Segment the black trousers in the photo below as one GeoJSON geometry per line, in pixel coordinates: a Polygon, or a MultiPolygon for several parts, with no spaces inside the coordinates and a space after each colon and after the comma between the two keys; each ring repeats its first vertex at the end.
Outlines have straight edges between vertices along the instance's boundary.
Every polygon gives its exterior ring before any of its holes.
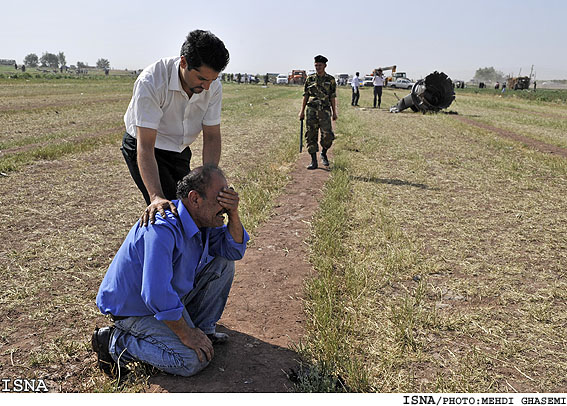
{"type": "Polygon", "coordinates": [[[377,97],[378,99],[378,107],[380,107],[381,103],[382,92],[383,86],[374,86],[374,96],[373,107],[376,107],[377,97]]]}
{"type": "MultiPolygon", "coordinates": [[[[180,153],[155,148],[155,157],[157,162],[160,180],[165,199],[171,200],[176,199],[176,194],[177,184],[184,176],[190,172],[191,149],[187,147],[180,153]]],[[[136,184],[142,193],[145,200],[149,206],[150,200],[149,194],[143,182],[137,162],[137,139],[125,132],[123,139],[121,150],[131,175],[136,184]]]]}
{"type": "Polygon", "coordinates": [[[352,100],[351,104],[354,106],[358,105],[358,103],[360,95],[359,89],[357,87],[356,90],[353,86],[352,91],[352,100]]]}

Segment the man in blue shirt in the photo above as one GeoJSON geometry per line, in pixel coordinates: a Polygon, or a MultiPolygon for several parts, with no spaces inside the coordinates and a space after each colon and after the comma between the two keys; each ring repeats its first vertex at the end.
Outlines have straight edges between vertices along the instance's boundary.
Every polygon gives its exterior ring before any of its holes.
{"type": "Polygon", "coordinates": [[[224,309],[234,276],[234,261],[243,257],[249,237],[240,220],[238,210],[239,196],[233,189],[229,188],[223,172],[215,165],[205,165],[192,171],[179,182],[177,189],[178,200],[174,200],[178,216],[166,210],[166,217],[156,216],[156,223],[145,227],[137,223],[130,231],[111,264],[98,291],[96,302],[101,312],[110,316],[115,326],[95,329],[92,339],[93,350],[98,354],[98,366],[109,375],[116,375],[118,362],[121,367],[129,362],[138,361],[152,365],[165,372],[186,376],[195,374],[207,366],[214,354],[213,344],[226,341],[228,335],[214,331],[224,309]],[[224,214],[228,215],[228,224],[224,226],[224,214]]]}

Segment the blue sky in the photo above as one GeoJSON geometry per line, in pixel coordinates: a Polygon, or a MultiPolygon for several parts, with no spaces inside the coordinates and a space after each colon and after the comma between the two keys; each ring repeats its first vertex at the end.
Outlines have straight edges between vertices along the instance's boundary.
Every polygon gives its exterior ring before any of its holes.
{"type": "Polygon", "coordinates": [[[109,59],[112,68],[141,69],[162,57],[177,55],[188,31],[199,28],[212,31],[224,41],[231,54],[231,61],[226,71],[252,73],[287,72],[293,69],[312,69],[314,55],[323,54],[329,58],[327,72],[332,73],[360,71],[362,75],[379,66],[397,65],[399,71],[406,71],[410,78],[418,79],[435,70],[444,71],[453,79],[469,80],[477,68],[492,66],[506,74],[529,74],[532,64],[538,79],[567,79],[567,20],[567,0],[424,1],[408,0],[399,2],[301,1],[197,1],[159,2],[146,0],[108,1],[27,0],[23,3],[11,1],[1,5],[0,44],[0,59],[15,59],[20,64],[26,54],[64,51],[69,65],[81,61],[94,65],[99,58],[109,59]]]}

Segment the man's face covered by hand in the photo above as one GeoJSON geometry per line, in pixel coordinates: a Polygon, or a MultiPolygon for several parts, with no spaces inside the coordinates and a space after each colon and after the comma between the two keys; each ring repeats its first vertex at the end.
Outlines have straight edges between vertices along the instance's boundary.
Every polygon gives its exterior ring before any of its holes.
{"type": "Polygon", "coordinates": [[[224,223],[224,213],[226,213],[226,209],[220,204],[217,198],[224,189],[228,189],[227,180],[219,174],[214,174],[211,179],[211,182],[206,192],[206,196],[202,196],[201,205],[198,212],[198,217],[196,222],[199,227],[221,227],[224,223]]]}

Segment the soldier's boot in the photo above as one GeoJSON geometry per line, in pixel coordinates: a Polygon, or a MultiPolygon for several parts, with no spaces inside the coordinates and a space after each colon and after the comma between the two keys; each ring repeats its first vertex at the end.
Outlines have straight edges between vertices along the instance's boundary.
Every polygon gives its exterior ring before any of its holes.
{"type": "Polygon", "coordinates": [[[326,154],[327,150],[328,149],[322,149],[321,153],[321,157],[322,163],[324,166],[329,166],[329,162],[326,154]]]}
{"type": "Polygon", "coordinates": [[[307,169],[312,170],[317,169],[318,167],[317,157],[317,153],[315,152],[310,154],[312,159],[312,161],[307,168],[307,169]]]}

